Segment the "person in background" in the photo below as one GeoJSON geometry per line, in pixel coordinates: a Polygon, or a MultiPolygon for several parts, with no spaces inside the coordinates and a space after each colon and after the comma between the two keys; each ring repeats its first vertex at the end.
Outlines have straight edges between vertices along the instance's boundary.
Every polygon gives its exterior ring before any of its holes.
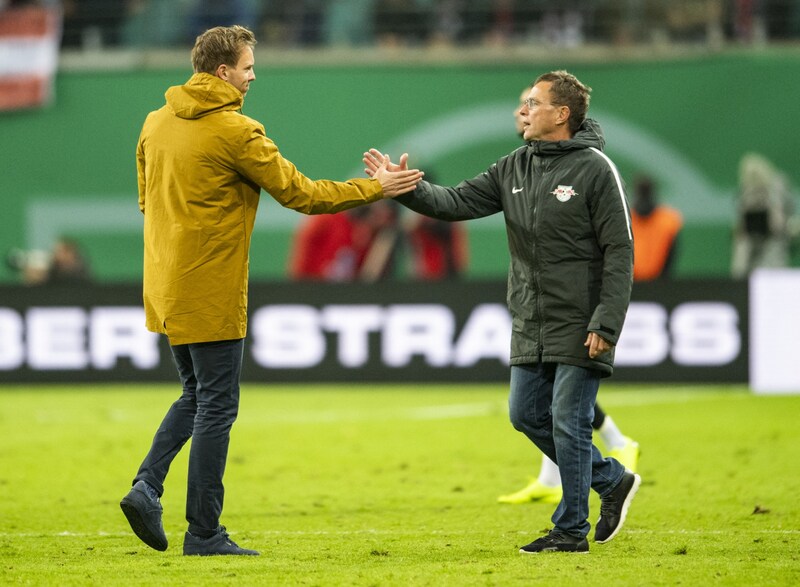
{"type": "MultiPolygon", "coordinates": [[[[642,479],[612,457],[603,458],[592,442],[592,421],[600,379],[613,374],[614,348],[624,325],[633,281],[633,238],[623,182],[615,165],[602,151],[605,143],[598,123],[586,117],[591,89],[563,69],[538,76],[522,106],[524,146],[502,158],[478,176],[449,188],[421,181],[414,191],[396,200],[417,212],[451,222],[504,213],[511,259],[507,299],[512,320],[509,414],[514,428],[523,433],[560,468],[563,495],[552,517],[553,530],[519,549],[522,554],[588,551],[590,489],[601,495],[600,516],[595,527],[594,541],[603,544],[613,539],[623,526],[642,479]]],[[[364,154],[365,172],[374,177],[388,157],[373,149],[364,154]]],[[[407,154],[387,169],[406,170],[407,154]]]]}
{"type": "Polygon", "coordinates": [[[185,84],[167,89],[166,105],[147,116],[140,134],[136,154],[140,211],[144,214],[144,265],[143,296],[147,329],[167,336],[183,389],[155,433],[152,444],[120,506],[135,534],[147,545],[163,552],[169,545],[163,528],[160,498],[172,460],[191,437],[186,506],[188,528],[183,541],[183,555],[259,555],[257,551],[238,547],[220,521],[224,498],[223,476],[226,466],[231,429],[239,410],[239,382],[246,331],[249,247],[262,188],[283,206],[307,214],[333,213],[398,195],[414,188],[424,174],[416,170],[387,171],[388,158],[371,179],[354,179],[344,182],[309,179],[280,154],[275,144],[267,137],[263,125],[242,113],[243,100],[255,78],[252,31],[237,25],[211,28],[197,37],[191,56],[194,73],[185,84]]]}
{"type": "Polygon", "coordinates": [[[26,251],[19,249],[11,249],[6,258],[6,264],[20,274],[23,284],[29,286],[58,285],[72,285],[88,283],[92,281],[92,275],[89,263],[78,242],[74,239],[67,237],[60,237],[53,246],[51,251],[39,250],[26,251]]]}
{"type": "Polygon", "coordinates": [[[739,166],[739,197],[737,207],[736,223],[734,228],[731,273],[734,278],[745,278],[754,268],[765,267],[773,268],[790,266],[790,246],[797,233],[796,221],[792,218],[794,205],[788,178],[763,156],[756,153],[747,153],[741,158],[739,166]]]}
{"type": "Polygon", "coordinates": [[[649,176],[638,176],[634,182],[634,192],[631,211],[632,226],[634,237],[634,281],[648,281],[664,277],[670,277],[676,256],[678,237],[683,225],[682,216],[678,210],[659,203],[654,182],[649,176]]]}
{"type": "Polygon", "coordinates": [[[358,280],[369,283],[390,279],[396,277],[399,263],[399,259],[404,246],[404,236],[400,223],[400,207],[393,201],[388,200],[376,204],[365,209],[355,210],[357,221],[355,225],[354,238],[355,247],[360,259],[357,276],[358,280]]]}
{"type": "MultiPolygon", "coordinates": [[[[409,212],[404,221],[406,238],[408,242],[411,264],[411,276],[415,279],[426,281],[433,281],[457,279],[465,274],[469,261],[469,247],[468,238],[463,223],[448,222],[409,212]]],[[[435,181],[430,170],[426,170],[426,176],[430,182],[435,181]]]]}
{"type": "Polygon", "coordinates": [[[330,215],[308,217],[302,222],[293,240],[288,263],[288,276],[296,281],[362,282],[375,282],[393,277],[404,239],[399,223],[398,208],[391,200],[384,200],[367,207],[361,207],[330,215]]]}
{"type": "Polygon", "coordinates": [[[418,46],[425,43],[429,36],[432,17],[429,4],[418,0],[381,0],[375,3],[373,10],[373,26],[376,43],[382,47],[395,48],[413,46],[418,46]]]}
{"type": "Polygon", "coordinates": [[[287,272],[290,279],[296,281],[319,281],[346,282],[354,280],[360,263],[359,256],[354,247],[354,234],[356,219],[352,210],[333,214],[309,216],[303,220],[293,238],[288,261],[287,272]]]}
{"type": "Polygon", "coordinates": [[[76,240],[62,236],[54,245],[51,262],[48,269],[47,284],[77,284],[91,281],[91,272],[88,260],[83,253],[80,246],[76,240]]]}
{"type": "MultiPolygon", "coordinates": [[[[558,504],[562,497],[561,479],[558,466],[546,454],[542,454],[541,465],[537,476],[530,479],[529,484],[515,492],[498,496],[498,502],[506,504],[523,504],[535,502],[558,504]]],[[[593,430],[597,432],[603,443],[609,456],[613,457],[633,472],[637,471],[640,452],[639,444],[623,434],[611,417],[596,402],[592,424],[593,430]]],[[[516,132],[522,139],[527,119],[523,112],[531,87],[525,87],[519,97],[519,104],[514,111],[516,132]]],[[[637,243],[634,238],[634,248],[637,243]]]]}
{"type": "Polygon", "coordinates": [[[62,48],[78,48],[97,51],[109,47],[115,47],[120,44],[122,31],[126,17],[129,0],[63,0],[62,4],[63,14],[62,48]]]}
{"type": "Polygon", "coordinates": [[[467,236],[460,224],[444,222],[417,214],[409,215],[406,231],[409,243],[412,263],[412,276],[416,279],[427,281],[432,281],[456,279],[464,275],[469,261],[469,257],[467,236]]]}

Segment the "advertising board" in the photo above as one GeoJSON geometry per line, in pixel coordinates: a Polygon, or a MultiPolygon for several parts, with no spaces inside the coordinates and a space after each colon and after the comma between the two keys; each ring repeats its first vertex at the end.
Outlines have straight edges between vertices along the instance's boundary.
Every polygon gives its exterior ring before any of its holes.
{"type": "MultiPolygon", "coordinates": [[[[507,381],[511,322],[505,304],[505,282],[433,283],[397,282],[370,285],[265,283],[251,284],[249,323],[242,376],[245,381],[263,382],[428,381],[473,382],[507,381]]],[[[5,287],[0,290],[0,381],[176,381],[176,376],[165,337],[145,331],[140,286],[98,286],[90,288],[37,288],[5,287]]],[[[692,280],[668,283],[655,282],[636,285],[616,357],[615,381],[671,382],[746,382],[748,378],[748,310],[747,283],[724,280],[692,280]]]]}

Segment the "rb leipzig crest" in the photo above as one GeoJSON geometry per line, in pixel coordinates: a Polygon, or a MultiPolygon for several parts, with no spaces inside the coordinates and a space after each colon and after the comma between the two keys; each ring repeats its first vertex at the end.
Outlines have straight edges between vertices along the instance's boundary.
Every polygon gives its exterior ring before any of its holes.
{"type": "Polygon", "coordinates": [[[569,201],[572,197],[578,195],[574,190],[572,186],[559,185],[551,194],[555,195],[557,199],[561,202],[565,202],[569,201]]]}

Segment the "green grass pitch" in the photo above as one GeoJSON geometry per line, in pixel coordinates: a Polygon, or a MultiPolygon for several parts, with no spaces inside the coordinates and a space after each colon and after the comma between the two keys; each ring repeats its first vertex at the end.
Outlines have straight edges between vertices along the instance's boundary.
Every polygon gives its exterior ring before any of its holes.
{"type": "MultiPolygon", "coordinates": [[[[591,544],[589,555],[562,554],[520,555],[517,549],[549,529],[552,505],[498,505],[496,496],[519,488],[538,471],[540,457],[531,444],[508,424],[505,385],[323,386],[243,385],[239,421],[234,425],[226,477],[226,502],[222,521],[239,544],[262,551],[262,557],[182,557],[187,448],[178,457],[166,482],[164,523],[171,546],[164,554],[145,547],[130,531],[118,505],[150,443],[155,428],[178,392],[178,385],[0,386],[0,583],[39,585],[515,585],[800,585],[800,396],[757,397],[743,387],[614,385],[608,381],[601,387],[600,402],[625,433],[640,441],[642,485],[622,532],[608,545],[591,544]]],[[[597,520],[599,499],[592,495],[590,522],[597,520]]]]}

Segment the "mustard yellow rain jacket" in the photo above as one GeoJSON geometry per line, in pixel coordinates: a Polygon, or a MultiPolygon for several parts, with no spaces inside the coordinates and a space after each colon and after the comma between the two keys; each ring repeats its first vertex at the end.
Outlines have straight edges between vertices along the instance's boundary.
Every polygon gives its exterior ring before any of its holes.
{"type": "Polygon", "coordinates": [[[139,206],[144,216],[144,282],[143,293],[147,329],[168,335],[171,345],[243,338],[246,334],[249,249],[261,187],[283,206],[308,214],[332,213],[383,198],[380,182],[373,179],[356,179],[345,182],[312,181],[297,170],[293,164],[282,157],[260,123],[240,113],[244,95],[231,85],[210,74],[194,74],[185,85],[172,87],[166,92],[166,105],[147,116],[137,146],[139,206]]]}

